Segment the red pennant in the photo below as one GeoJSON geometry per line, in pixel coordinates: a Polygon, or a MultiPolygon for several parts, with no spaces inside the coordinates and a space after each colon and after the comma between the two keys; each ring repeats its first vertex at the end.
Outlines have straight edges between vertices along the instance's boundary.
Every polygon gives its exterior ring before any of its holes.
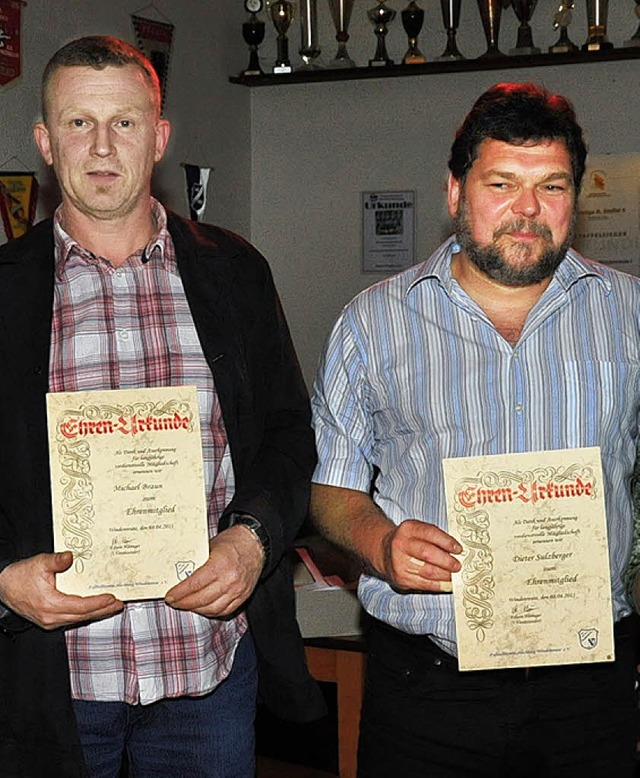
{"type": "Polygon", "coordinates": [[[20,75],[21,69],[20,34],[21,26],[21,12],[22,0],[0,0],[0,85],[5,85],[20,75]]]}
{"type": "Polygon", "coordinates": [[[132,14],[131,17],[139,48],[151,62],[159,78],[162,94],[162,106],[164,107],[174,25],[145,18],[132,14]]]}
{"type": "Polygon", "coordinates": [[[35,217],[38,187],[37,181],[33,172],[14,172],[0,171],[0,213],[7,239],[11,240],[21,236],[32,226],[35,217]]]}

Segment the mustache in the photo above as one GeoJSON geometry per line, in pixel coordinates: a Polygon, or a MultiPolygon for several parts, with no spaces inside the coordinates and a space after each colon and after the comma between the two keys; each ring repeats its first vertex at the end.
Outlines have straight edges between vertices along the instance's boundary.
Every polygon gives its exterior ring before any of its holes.
{"type": "Polygon", "coordinates": [[[514,232],[528,232],[544,238],[549,241],[552,240],[552,234],[550,229],[544,224],[534,221],[530,221],[523,219],[518,219],[513,221],[505,223],[494,230],[493,236],[494,240],[506,234],[514,232]]]}

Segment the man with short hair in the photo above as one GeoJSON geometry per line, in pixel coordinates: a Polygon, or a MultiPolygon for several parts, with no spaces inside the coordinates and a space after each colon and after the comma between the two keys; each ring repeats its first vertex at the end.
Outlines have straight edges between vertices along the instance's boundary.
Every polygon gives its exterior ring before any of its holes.
{"type": "Polygon", "coordinates": [[[305,667],[303,648],[296,622],[291,575],[281,558],[306,515],[309,479],[315,460],[306,393],[269,268],[259,253],[239,237],[215,227],[190,223],[167,210],[149,194],[152,171],[165,152],[171,127],[160,114],[160,86],[152,66],[136,49],[114,38],[98,36],[75,40],[56,53],[45,70],[42,89],[43,119],[34,126],[35,139],[44,160],[54,168],[63,197],[55,216],[0,250],[0,396],[0,682],[0,770],[3,776],[118,776],[124,752],[135,776],[182,775],[248,778],[254,774],[254,720],[257,691],[278,714],[303,721],[323,713],[323,702],[305,667]],[[45,408],[46,392],[196,385],[198,393],[210,543],[209,561],[159,599],[124,604],[109,593],[80,598],[57,591],[56,575],[72,565],[71,552],[52,553],[52,522],[45,408]]]}
{"type": "Polygon", "coordinates": [[[360,580],[359,597],[372,617],[359,755],[360,777],[456,778],[465,776],[571,778],[633,775],[635,746],[634,655],[623,576],[631,550],[633,530],[630,484],[636,450],[640,404],[640,283],[635,279],[583,258],[570,248],[587,149],[569,101],[532,84],[498,84],[480,96],[456,135],[449,163],[448,204],[456,232],[425,262],[364,291],[344,309],[328,341],[312,403],[319,460],[312,490],[312,513],[321,531],[363,559],[367,572],[360,580]],[[461,545],[448,533],[442,459],[587,447],[601,447],[610,553],[616,660],[612,663],[459,672],[450,574],[460,570],[461,545]]]}

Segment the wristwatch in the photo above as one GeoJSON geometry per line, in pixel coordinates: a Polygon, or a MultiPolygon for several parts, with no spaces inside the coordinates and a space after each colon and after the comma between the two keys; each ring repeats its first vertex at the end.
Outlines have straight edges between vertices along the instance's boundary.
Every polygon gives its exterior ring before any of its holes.
{"type": "Polygon", "coordinates": [[[256,14],[262,11],[264,5],[263,0],[245,0],[244,4],[245,10],[249,13],[256,14]]]}
{"type": "Polygon", "coordinates": [[[237,513],[233,513],[230,517],[228,528],[237,525],[242,525],[247,527],[261,544],[265,554],[264,565],[266,567],[269,561],[271,548],[271,543],[269,535],[261,522],[257,519],[249,514],[237,513]]]}

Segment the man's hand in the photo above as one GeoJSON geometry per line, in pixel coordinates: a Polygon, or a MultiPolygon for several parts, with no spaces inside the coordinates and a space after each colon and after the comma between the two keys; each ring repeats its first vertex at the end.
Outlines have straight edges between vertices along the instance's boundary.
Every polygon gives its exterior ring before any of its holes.
{"type": "Polygon", "coordinates": [[[264,561],[264,551],[260,543],[248,527],[241,525],[235,525],[223,531],[210,542],[209,559],[188,578],[170,589],[165,598],[168,605],[181,610],[189,610],[208,617],[224,617],[229,616],[239,609],[252,593],[259,579],[264,561]]]}
{"type": "Polygon", "coordinates": [[[461,553],[462,547],[454,538],[433,524],[412,520],[406,520],[388,531],[382,542],[382,563],[380,572],[393,587],[399,590],[438,592],[451,591],[451,573],[459,571],[461,566],[459,561],[452,555],[461,553]]]}
{"type": "Polygon", "coordinates": [[[411,519],[396,525],[384,514],[367,493],[334,486],[314,484],[312,488],[310,512],[316,526],[333,542],[358,556],[381,578],[400,591],[419,591],[432,592],[451,591],[451,573],[461,570],[460,562],[451,555],[462,553],[462,547],[454,538],[433,524],[411,519]]]}
{"type": "Polygon", "coordinates": [[[72,552],[44,553],[8,565],[0,574],[0,600],[8,608],[42,628],[48,630],[75,625],[88,621],[93,621],[114,615],[125,606],[111,594],[103,594],[86,597],[65,594],[58,591],[56,587],[55,574],[66,571],[71,565],[73,560],[72,552]]]}

